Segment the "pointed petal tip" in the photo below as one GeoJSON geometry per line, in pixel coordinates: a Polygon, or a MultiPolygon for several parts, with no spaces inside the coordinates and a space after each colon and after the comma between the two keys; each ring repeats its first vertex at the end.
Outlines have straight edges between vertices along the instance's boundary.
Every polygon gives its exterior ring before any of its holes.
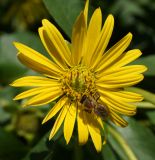
{"type": "Polygon", "coordinates": [[[15,46],[20,43],[16,41],[13,41],[13,43],[15,46]]]}
{"type": "Polygon", "coordinates": [[[126,36],[131,39],[132,39],[133,36],[131,32],[129,32],[126,36]]]}
{"type": "Polygon", "coordinates": [[[67,146],[69,142],[69,141],[66,137],[65,139],[66,143],[67,146]]]}
{"type": "Polygon", "coordinates": [[[14,97],[13,100],[16,101],[16,97],[14,97]]]}
{"type": "Polygon", "coordinates": [[[21,44],[22,43],[20,43],[16,41],[14,41],[13,44],[16,48],[17,50],[21,44]]]}
{"type": "Polygon", "coordinates": [[[143,65],[144,69],[143,73],[144,72],[145,72],[149,69],[147,67],[143,65]]]}
{"type": "Polygon", "coordinates": [[[14,82],[13,82],[8,85],[10,86],[14,86],[14,82]]]}
{"type": "Polygon", "coordinates": [[[49,142],[52,138],[50,135],[48,139],[49,139],[49,142]]]}
{"type": "Polygon", "coordinates": [[[46,117],[45,117],[42,122],[41,124],[43,125],[44,124],[47,122],[46,117]]]}

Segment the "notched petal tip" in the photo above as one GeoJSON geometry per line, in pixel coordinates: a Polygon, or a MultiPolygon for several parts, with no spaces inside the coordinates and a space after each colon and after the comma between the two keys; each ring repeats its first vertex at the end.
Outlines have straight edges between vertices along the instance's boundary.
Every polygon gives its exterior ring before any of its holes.
{"type": "Polygon", "coordinates": [[[42,22],[42,23],[43,26],[41,27],[53,24],[47,19],[43,19],[42,22]]]}
{"type": "Polygon", "coordinates": [[[50,22],[46,19],[42,19],[42,24],[47,23],[45,22],[50,22]]]}

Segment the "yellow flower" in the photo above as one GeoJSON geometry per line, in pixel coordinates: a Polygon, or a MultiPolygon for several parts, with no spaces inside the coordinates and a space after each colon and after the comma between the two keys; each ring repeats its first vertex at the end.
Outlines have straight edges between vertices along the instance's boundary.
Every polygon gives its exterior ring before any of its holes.
{"type": "Polygon", "coordinates": [[[20,43],[14,43],[19,52],[18,53],[18,57],[21,62],[28,67],[44,75],[42,76],[27,76],[16,80],[11,85],[15,87],[22,87],[29,86],[33,88],[23,92],[16,96],[15,100],[30,98],[26,101],[25,106],[37,106],[46,104],[51,102],[57,100],[56,104],[49,112],[42,122],[45,123],[59,112],[58,116],[50,134],[50,139],[54,136],[64,121],[64,136],[67,144],[69,142],[72,135],[76,119],[77,119],[78,139],[80,144],[84,144],[87,142],[89,133],[97,151],[101,151],[102,144],[101,131],[104,126],[104,118],[108,116],[108,120],[110,120],[119,126],[126,127],[127,123],[120,115],[124,115],[130,116],[136,114],[136,107],[133,102],[141,101],[143,99],[141,95],[123,90],[125,87],[135,85],[143,79],[142,72],[146,71],[146,67],[141,65],[126,65],[138,58],[141,54],[140,50],[135,49],[125,52],[130,43],[133,35],[129,33],[113,46],[109,49],[106,49],[112,33],[114,24],[114,19],[112,15],[109,15],[102,28],[102,14],[100,8],[95,10],[91,18],[88,27],[87,25],[88,5],[89,1],[87,0],[85,7],[78,17],[73,27],[72,35],[70,44],[65,40],[55,26],[45,19],[42,22],[43,26],[39,28],[39,34],[44,46],[51,57],[52,61],[36,51],[20,43]],[[98,94],[98,98],[94,97],[98,94]]]}

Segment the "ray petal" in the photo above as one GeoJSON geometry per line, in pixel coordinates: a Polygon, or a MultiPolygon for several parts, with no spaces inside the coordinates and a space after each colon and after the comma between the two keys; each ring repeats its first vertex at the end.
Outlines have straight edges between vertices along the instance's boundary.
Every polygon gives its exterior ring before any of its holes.
{"type": "Polygon", "coordinates": [[[107,68],[124,52],[129,45],[132,39],[132,35],[133,34],[129,33],[124,37],[112,47],[104,54],[103,55],[102,59],[101,59],[100,63],[96,69],[96,72],[101,72],[107,68]]]}
{"type": "Polygon", "coordinates": [[[110,117],[113,122],[114,123],[118,126],[122,127],[126,127],[128,124],[124,119],[117,114],[115,112],[111,111],[110,117]]]}
{"type": "Polygon", "coordinates": [[[52,87],[57,86],[59,85],[58,81],[57,81],[53,79],[48,78],[39,76],[25,76],[27,77],[23,77],[16,80],[10,84],[11,86],[16,87],[23,87],[27,86],[36,87],[41,87],[45,86],[45,87],[47,86],[52,87]]]}
{"type": "Polygon", "coordinates": [[[147,69],[144,65],[132,65],[130,66],[126,66],[118,68],[114,68],[107,70],[106,71],[102,73],[97,75],[98,81],[102,81],[103,79],[107,79],[112,77],[115,78],[113,77],[125,76],[132,75],[130,76],[145,72],[147,69]]]}
{"type": "Polygon", "coordinates": [[[98,42],[98,44],[93,52],[94,52],[93,56],[91,60],[91,64],[90,62],[91,66],[90,66],[93,70],[96,67],[101,59],[104,52],[109,42],[113,29],[114,23],[114,19],[112,15],[109,15],[106,20],[103,27],[101,32],[100,34],[100,38],[98,42]]]}
{"type": "Polygon", "coordinates": [[[86,25],[87,28],[88,15],[89,2],[89,0],[86,0],[85,6],[84,9],[84,14],[86,25]]]}
{"type": "Polygon", "coordinates": [[[39,94],[33,97],[26,102],[24,106],[31,106],[29,105],[34,106],[38,106],[46,104],[51,102],[57,98],[62,95],[62,92],[59,87],[55,87],[53,88],[54,87],[46,89],[46,91],[39,94]]]}
{"type": "Polygon", "coordinates": [[[78,126],[78,136],[79,144],[83,145],[84,144],[87,142],[89,134],[88,130],[87,123],[83,108],[82,108],[81,104],[78,104],[78,109],[77,120],[78,124],[77,122],[78,126]]]}
{"type": "Polygon", "coordinates": [[[94,119],[96,118],[91,115],[93,114],[87,113],[85,112],[87,119],[87,124],[89,132],[95,147],[98,153],[99,152],[101,151],[102,143],[101,135],[100,131],[101,127],[97,120],[98,119],[94,119]]]}
{"type": "Polygon", "coordinates": [[[53,127],[49,137],[49,139],[52,139],[53,137],[56,133],[60,127],[64,120],[67,113],[68,109],[70,105],[69,103],[65,103],[67,104],[63,107],[56,120],[53,127]]]}
{"type": "Polygon", "coordinates": [[[142,74],[138,74],[136,75],[127,77],[115,78],[115,80],[111,81],[110,80],[108,81],[97,82],[96,85],[98,87],[109,89],[108,88],[110,89],[115,88],[120,88],[125,87],[132,86],[138,83],[143,80],[144,76],[142,74]],[[125,78],[127,79],[124,79],[125,78]]]}
{"type": "Polygon", "coordinates": [[[109,109],[117,113],[119,113],[124,115],[131,116],[136,114],[136,107],[134,106],[133,105],[132,109],[130,105],[130,108],[129,108],[127,103],[123,103],[126,105],[123,106],[118,103],[113,103],[113,102],[110,98],[106,97],[105,99],[102,95],[100,98],[102,102],[103,100],[104,104],[106,104],[109,109]]]}
{"type": "Polygon", "coordinates": [[[81,13],[77,19],[73,27],[72,36],[72,44],[71,48],[72,54],[72,61],[74,65],[78,65],[81,60],[82,57],[85,51],[86,47],[86,41],[85,43],[86,35],[86,24],[84,14],[82,11],[81,13]]]}
{"type": "Polygon", "coordinates": [[[135,60],[142,55],[142,52],[138,49],[132,49],[134,50],[130,50],[120,56],[118,59],[111,67],[112,69],[113,67],[116,68],[121,67],[126,65],[127,64],[128,64],[133,61],[135,60]]]}
{"type": "Polygon", "coordinates": [[[125,91],[119,91],[117,92],[110,92],[115,96],[117,97],[115,98],[122,100],[120,101],[129,102],[135,102],[142,101],[143,100],[143,96],[139,94],[131,92],[125,91]]]}
{"type": "Polygon", "coordinates": [[[16,42],[14,42],[15,47],[19,50],[19,53],[17,55],[19,59],[22,63],[26,65],[30,68],[38,72],[45,73],[45,74],[58,75],[58,73],[61,73],[62,71],[59,67],[47,58],[38,52],[20,43],[16,42]]]}
{"type": "Polygon", "coordinates": [[[72,103],[69,108],[69,109],[65,118],[64,125],[64,136],[67,144],[68,144],[72,135],[74,127],[76,117],[77,107],[75,103],[72,103]]]}
{"type": "Polygon", "coordinates": [[[55,26],[46,19],[43,19],[42,22],[43,26],[46,31],[46,33],[47,33],[51,43],[52,43],[53,48],[54,46],[54,52],[55,50],[57,54],[62,57],[69,66],[73,66],[71,64],[71,60],[70,58],[71,54],[69,49],[66,43],[66,42],[61,34],[55,26]]]}
{"type": "Polygon", "coordinates": [[[39,31],[39,34],[42,42],[47,51],[52,58],[60,67],[64,69],[68,67],[66,65],[65,63],[63,58],[65,58],[61,55],[61,51],[59,54],[58,50],[52,41],[53,39],[50,38],[48,34],[44,28],[45,27],[40,27],[38,31],[39,31]]]}
{"type": "Polygon", "coordinates": [[[14,98],[14,100],[18,100],[33,96],[39,94],[43,92],[46,92],[47,89],[49,89],[49,87],[38,87],[36,88],[30,89],[19,94],[14,98]]]}
{"type": "Polygon", "coordinates": [[[99,36],[100,36],[102,21],[102,16],[101,9],[99,8],[95,10],[91,18],[88,29],[87,34],[86,42],[87,44],[87,49],[84,55],[84,62],[85,62],[87,66],[89,66],[91,58],[93,54],[93,52],[96,47],[98,43],[99,36]]]}
{"type": "Polygon", "coordinates": [[[51,108],[53,109],[51,109],[43,120],[42,123],[43,124],[53,117],[55,114],[56,116],[56,114],[65,104],[66,103],[67,103],[68,98],[67,97],[63,97],[54,105],[55,106],[51,108]]]}
{"type": "Polygon", "coordinates": [[[101,96],[100,98],[104,103],[105,104],[112,106],[114,106],[112,107],[119,110],[120,109],[126,111],[124,110],[128,111],[132,111],[130,112],[135,111],[136,107],[136,106],[130,103],[123,101],[122,101],[115,96],[111,94],[104,92],[104,93],[100,91],[101,96]]]}

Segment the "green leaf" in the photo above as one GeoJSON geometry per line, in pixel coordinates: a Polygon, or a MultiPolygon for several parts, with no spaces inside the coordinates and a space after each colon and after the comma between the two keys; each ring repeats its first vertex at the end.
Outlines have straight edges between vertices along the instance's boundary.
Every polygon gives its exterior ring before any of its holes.
{"type": "Polygon", "coordinates": [[[145,65],[148,69],[144,74],[147,76],[155,76],[155,56],[153,55],[149,55],[149,56],[141,58],[140,58],[137,60],[133,62],[132,63],[132,64],[136,64],[145,65]]]}
{"type": "Polygon", "coordinates": [[[18,160],[24,156],[27,150],[25,147],[25,145],[20,142],[17,138],[12,135],[12,134],[5,131],[1,128],[0,129],[0,159],[3,160],[18,160]]]}
{"type": "Polygon", "coordinates": [[[11,116],[10,114],[5,111],[1,106],[0,108],[0,124],[1,124],[9,120],[11,116]]]}
{"type": "Polygon", "coordinates": [[[68,1],[62,0],[43,0],[43,1],[49,12],[54,19],[57,23],[63,30],[68,36],[69,37],[71,37],[72,27],[76,19],[80,12],[84,7],[84,1],[82,0],[66,0],[68,1]]]}
{"type": "Polygon", "coordinates": [[[21,160],[31,160],[29,159],[36,160],[40,159],[43,160],[52,160],[53,150],[52,148],[54,147],[54,143],[51,141],[49,142],[48,138],[49,134],[49,133],[45,135],[30,151],[26,156],[26,157],[21,160]]]}
{"type": "Polygon", "coordinates": [[[107,144],[105,146],[104,144],[102,151],[102,155],[104,159],[105,160],[117,160],[116,156],[114,152],[110,146],[111,145],[107,144]]]}
{"type": "Polygon", "coordinates": [[[124,159],[130,159],[133,160],[133,158],[131,159],[129,155],[128,156],[126,155],[125,157],[124,153],[127,153],[127,152],[131,154],[132,153],[135,157],[135,159],[140,160],[154,160],[155,154],[155,137],[153,133],[147,128],[143,126],[131,118],[127,120],[129,122],[129,126],[125,128],[115,127],[115,132],[114,129],[111,133],[111,137],[112,135],[116,142],[117,140],[117,144],[115,143],[114,145],[113,140],[114,139],[109,139],[110,142],[113,147],[120,156],[124,159]],[[115,136],[115,133],[121,136],[115,136]],[[124,142],[124,145],[121,145],[123,144],[118,142],[124,142]],[[126,152],[123,153],[123,150],[124,151],[126,152]]]}
{"type": "Polygon", "coordinates": [[[155,111],[150,111],[146,113],[149,119],[154,126],[155,124],[155,111]]]}
{"type": "Polygon", "coordinates": [[[27,68],[22,65],[18,60],[16,56],[17,52],[17,51],[13,45],[13,42],[16,41],[23,43],[35,49],[35,48],[39,51],[43,51],[41,44],[41,43],[38,37],[31,33],[21,32],[22,33],[7,34],[2,35],[0,39],[0,71],[1,75],[0,82],[6,84],[10,83],[13,80],[18,77],[23,75],[27,70],[27,68]]]}

